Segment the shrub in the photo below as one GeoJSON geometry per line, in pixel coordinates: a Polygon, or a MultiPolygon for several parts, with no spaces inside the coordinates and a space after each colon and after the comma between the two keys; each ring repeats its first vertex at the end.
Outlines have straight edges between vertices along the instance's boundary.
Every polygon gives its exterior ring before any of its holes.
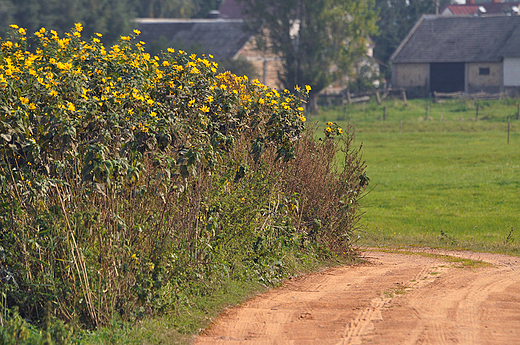
{"type": "MultiPolygon", "coordinates": [[[[0,267],[2,314],[16,305],[22,317],[41,323],[47,305],[52,305],[51,316],[87,328],[108,324],[114,317],[129,320],[170,310],[187,296],[208,293],[223,279],[259,279],[268,284],[287,275],[283,255],[309,252],[318,247],[343,253],[349,249],[349,237],[357,219],[357,202],[363,187],[364,165],[347,135],[341,145],[330,132],[324,141],[316,142],[305,126],[302,103],[310,88],[279,92],[247,78],[219,72],[210,55],[199,57],[170,49],[158,58],[144,52],[144,42],[136,42],[138,30],[107,50],[96,36],[83,42],[80,23],[62,38],[53,31],[38,30],[32,46],[28,46],[25,30],[12,25],[10,38],[1,42],[0,103],[0,267]],[[343,148],[346,160],[339,169],[335,163],[336,152],[343,148]]],[[[333,135],[343,131],[335,125],[333,135]]]]}

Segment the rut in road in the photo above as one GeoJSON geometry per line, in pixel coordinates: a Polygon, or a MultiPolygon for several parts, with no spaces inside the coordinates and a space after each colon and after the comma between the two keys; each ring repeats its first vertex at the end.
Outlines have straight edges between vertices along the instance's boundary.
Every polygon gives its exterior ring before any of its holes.
{"type": "Polygon", "coordinates": [[[424,249],[421,251],[438,255],[429,257],[396,251],[392,253],[373,251],[363,252],[368,264],[332,268],[325,271],[288,280],[282,287],[268,291],[224,312],[195,340],[195,344],[441,344],[517,344],[520,334],[520,269],[518,263],[520,258],[494,254],[424,249]],[[440,255],[484,261],[489,265],[464,265],[443,259],[440,255]]]}

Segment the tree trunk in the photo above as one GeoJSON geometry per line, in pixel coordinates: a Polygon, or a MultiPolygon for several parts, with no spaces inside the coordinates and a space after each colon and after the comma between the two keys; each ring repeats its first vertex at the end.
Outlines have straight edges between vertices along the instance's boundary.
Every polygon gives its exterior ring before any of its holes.
{"type": "Polygon", "coordinates": [[[309,92],[309,97],[308,102],[306,107],[308,112],[312,114],[316,114],[319,113],[319,108],[317,103],[318,97],[317,93],[311,92],[310,94],[309,92]]]}

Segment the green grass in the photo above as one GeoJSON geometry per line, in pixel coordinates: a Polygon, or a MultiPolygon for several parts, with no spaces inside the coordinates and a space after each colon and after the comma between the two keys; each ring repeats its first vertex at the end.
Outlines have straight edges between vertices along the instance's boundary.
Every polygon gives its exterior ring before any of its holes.
{"type": "Polygon", "coordinates": [[[421,245],[503,252],[520,255],[520,225],[518,214],[520,207],[520,123],[516,120],[517,100],[511,100],[482,102],[479,108],[479,121],[475,119],[476,109],[473,101],[452,101],[440,104],[429,104],[429,121],[425,118],[426,100],[414,100],[405,105],[400,101],[390,100],[379,106],[375,103],[366,104],[364,112],[361,104],[324,110],[320,116],[321,121],[335,121],[344,126],[347,118],[355,127],[357,144],[363,144],[363,154],[368,166],[368,174],[371,179],[370,193],[364,198],[365,212],[358,245],[421,245]],[[512,117],[511,123],[510,144],[507,145],[507,116],[512,117]],[[386,122],[381,121],[383,105],[387,108],[386,122]]]}

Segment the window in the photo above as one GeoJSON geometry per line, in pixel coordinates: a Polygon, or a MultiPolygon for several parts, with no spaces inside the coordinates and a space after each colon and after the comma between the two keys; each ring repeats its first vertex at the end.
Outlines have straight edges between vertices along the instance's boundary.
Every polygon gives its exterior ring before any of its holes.
{"type": "Polygon", "coordinates": [[[488,67],[484,68],[482,67],[480,68],[479,69],[479,75],[490,75],[490,68],[488,67]]]}

